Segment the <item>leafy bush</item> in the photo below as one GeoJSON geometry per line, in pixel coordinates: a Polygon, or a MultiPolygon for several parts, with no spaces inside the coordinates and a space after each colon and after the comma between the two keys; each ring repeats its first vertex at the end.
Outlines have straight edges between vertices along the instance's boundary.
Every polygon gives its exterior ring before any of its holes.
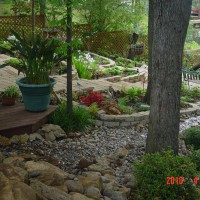
{"type": "Polygon", "coordinates": [[[193,147],[195,150],[200,149],[200,128],[195,127],[191,127],[193,128],[186,129],[183,134],[182,137],[183,140],[185,141],[186,145],[190,145],[193,146],[193,147]]]}
{"type": "Polygon", "coordinates": [[[148,200],[146,199],[153,200],[157,199],[160,200],[179,200],[186,199],[195,200],[200,198],[199,194],[196,188],[193,183],[192,179],[197,176],[197,172],[195,164],[191,162],[191,158],[184,156],[174,156],[173,151],[169,150],[170,151],[163,152],[163,156],[158,153],[144,155],[141,163],[137,161],[134,164],[134,174],[136,178],[138,185],[137,191],[135,193],[136,197],[133,199],[148,200]],[[170,181],[167,177],[183,177],[184,181],[183,184],[177,184],[176,179],[174,184],[168,185],[168,180],[170,184],[170,181]]]}
{"type": "Polygon", "coordinates": [[[200,149],[195,151],[193,149],[192,151],[192,155],[191,153],[190,157],[193,163],[195,163],[198,171],[200,171],[200,149]]]}
{"type": "Polygon", "coordinates": [[[126,97],[122,97],[124,98],[118,98],[118,105],[121,112],[127,114],[132,114],[133,112],[133,108],[131,106],[127,106],[127,104],[129,101],[130,100],[126,97]]]}
{"type": "Polygon", "coordinates": [[[96,102],[92,103],[89,107],[89,109],[90,113],[94,115],[95,116],[99,110],[98,104],[96,102]]]}
{"type": "Polygon", "coordinates": [[[196,100],[194,99],[199,99],[200,97],[200,88],[198,87],[196,87],[188,88],[186,85],[182,84],[181,91],[181,96],[187,96],[187,98],[190,98],[196,100]]]}
{"type": "Polygon", "coordinates": [[[3,50],[6,49],[11,50],[13,46],[7,41],[0,41],[0,53],[5,53],[7,52],[3,50]]]}
{"type": "Polygon", "coordinates": [[[52,115],[50,119],[50,122],[53,124],[59,125],[61,128],[67,132],[76,131],[81,131],[85,129],[85,127],[93,124],[93,117],[91,113],[87,110],[76,106],[73,106],[73,111],[72,115],[69,116],[66,111],[67,110],[67,106],[66,102],[62,102],[57,109],[52,115]]]}
{"type": "Polygon", "coordinates": [[[145,92],[144,90],[140,88],[135,88],[133,87],[125,91],[125,94],[127,94],[130,100],[134,102],[139,100],[144,96],[145,92]]]}
{"type": "Polygon", "coordinates": [[[88,106],[89,106],[93,103],[97,103],[98,106],[101,106],[104,99],[103,95],[100,93],[95,91],[89,90],[88,90],[85,96],[81,96],[80,99],[82,103],[88,106]]]}

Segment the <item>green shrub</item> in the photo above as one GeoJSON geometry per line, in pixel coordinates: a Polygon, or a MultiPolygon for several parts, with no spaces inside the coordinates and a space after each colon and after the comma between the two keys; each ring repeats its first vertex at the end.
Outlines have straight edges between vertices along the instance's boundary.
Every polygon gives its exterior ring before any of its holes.
{"type": "Polygon", "coordinates": [[[183,140],[185,141],[186,145],[190,145],[193,146],[194,150],[200,149],[200,128],[195,127],[191,127],[193,128],[186,129],[183,134],[182,137],[183,140]]]}
{"type": "Polygon", "coordinates": [[[192,151],[192,155],[191,153],[190,157],[193,163],[195,163],[198,171],[200,171],[200,149],[195,151],[193,149],[192,151]]]}
{"type": "Polygon", "coordinates": [[[140,88],[135,88],[133,87],[125,91],[125,92],[128,96],[130,100],[134,102],[137,101],[144,96],[145,92],[144,90],[140,88]]]}
{"type": "Polygon", "coordinates": [[[138,183],[138,187],[135,193],[134,199],[147,200],[180,200],[185,199],[196,200],[200,197],[198,192],[196,188],[193,183],[193,178],[197,177],[197,172],[195,164],[191,162],[191,158],[184,156],[174,156],[173,151],[169,150],[170,151],[163,152],[163,156],[158,153],[152,154],[148,154],[144,155],[141,163],[137,161],[134,164],[134,174],[138,183]],[[184,179],[183,184],[177,184],[176,179],[174,184],[169,185],[166,183],[171,181],[166,177],[183,177],[184,179]]]}
{"type": "Polygon", "coordinates": [[[121,112],[127,114],[132,114],[133,112],[133,108],[131,106],[127,106],[127,104],[129,101],[128,97],[124,97],[122,98],[118,98],[118,105],[121,112]]]}
{"type": "Polygon", "coordinates": [[[200,88],[198,87],[194,87],[190,88],[183,84],[182,83],[181,91],[181,95],[182,97],[187,96],[187,97],[195,100],[195,99],[199,99],[200,97],[200,88]]]}
{"type": "Polygon", "coordinates": [[[119,69],[116,67],[113,67],[109,68],[105,70],[107,74],[108,73],[109,73],[113,75],[119,75],[121,73],[120,69],[119,69]]]}
{"type": "Polygon", "coordinates": [[[50,122],[53,124],[59,125],[61,128],[67,132],[76,131],[81,131],[85,129],[85,127],[93,124],[93,117],[91,113],[87,110],[79,107],[77,106],[73,106],[73,112],[71,116],[68,115],[66,111],[67,111],[67,104],[66,102],[62,102],[57,109],[52,115],[50,119],[50,122]]]}

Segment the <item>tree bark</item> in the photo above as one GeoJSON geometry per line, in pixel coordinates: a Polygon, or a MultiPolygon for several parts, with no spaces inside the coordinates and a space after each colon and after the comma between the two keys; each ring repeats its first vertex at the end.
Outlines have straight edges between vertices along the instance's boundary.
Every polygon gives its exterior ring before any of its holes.
{"type": "Polygon", "coordinates": [[[146,152],[149,153],[159,152],[170,147],[173,149],[176,155],[178,152],[178,139],[180,115],[180,96],[181,82],[182,60],[182,53],[191,11],[191,6],[192,0],[152,0],[154,5],[153,16],[154,20],[153,27],[152,59],[153,70],[152,68],[151,72],[150,109],[149,131],[147,137],[146,152]]]}
{"type": "Polygon", "coordinates": [[[152,50],[153,34],[154,16],[153,18],[154,10],[154,4],[153,6],[154,2],[153,1],[149,1],[149,8],[148,25],[148,83],[147,90],[146,92],[144,101],[148,104],[150,105],[150,97],[151,83],[151,79],[152,63],[152,50]]]}
{"type": "Polygon", "coordinates": [[[72,34],[72,0],[67,0],[67,112],[70,116],[72,113],[72,80],[72,48],[71,44],[72,34]]]}

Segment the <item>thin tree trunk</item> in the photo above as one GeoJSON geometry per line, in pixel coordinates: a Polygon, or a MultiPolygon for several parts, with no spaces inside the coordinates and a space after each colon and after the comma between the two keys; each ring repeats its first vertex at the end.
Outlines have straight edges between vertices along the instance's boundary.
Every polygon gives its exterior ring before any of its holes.
{"type": "Polygon", "coordinates": [[[180,96],[181,82],[182,60],[182,53],[191,11],[191,6],[192,0],[152,0],[154,3],[154,20],[153,33],[152,58],[151,83],[150,108],[150,115],[149,130],[147,138],[146,151],[148,153],[159,152],[170,147],[173,149],[176,155],[178,152],[178,139],[180,115],[180,96]]]}
{"type": "Polygon", "coordinates": [[[34,40],[35,30],[35,0],[32,0],[32,37],[34,40]]]}
{"type": "Polygon", "coordinates": [[[153,10],[154,6],[153,3],[154,3],[153,1],[149,1],[149,9],[148,26],[148,82],[147,91],[145,95],[145,102],[150,105],[150,97],[151,83],[151,79],[152,63],[152,50],[153,34],[154,17],[153,12],[155,11],[153,10]]]}
{"type": "Polygon", "coordinates": [[[72,34],[72,0],[67,0],[67,41],[66,39],[67,43],[67,112],[69,115],[72,114],[72,48],[71,44],[72,34]]]}
{"type": "Polygon", "coordinates": [[[46,7],[46,0],[41,0],[39,1],[40,7],[40,15],[44,15],[45,17],[46,7]]]}

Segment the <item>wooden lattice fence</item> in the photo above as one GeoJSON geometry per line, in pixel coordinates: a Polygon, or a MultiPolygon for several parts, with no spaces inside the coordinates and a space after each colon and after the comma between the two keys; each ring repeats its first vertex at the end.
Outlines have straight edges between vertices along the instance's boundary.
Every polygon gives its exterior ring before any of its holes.
{"type": "MultiPolygon", "coordinates": [[[[101,33],[92,34],[92,29],[90,25],[86,24],[81,24],[79,25],[73,25],[72,31],[74,39],[78,39],[83,41],[84,45],[83,49],[91,51],[97,53],[101,50],[103,50],[115,53],[120,54],[126,57],[128,56],[128,51],[130,47],[131,43],[131,34],[127,31],[99,32],[101,33]]],[[[11,30],[15,30],[16,32],[21,33],[24,31],[27,36],[31,35],[32,27],[32,21],[31,16],[0,16],[0,40],[5,40],[8,36],[12,35],[11,30]]],[[[45,27],[45,20],[44,16],[40,16],[36,15],[35,18],[35,31],[48,34],[55,32],[56,34],[52,36],[63,39],[61,40],[66,40],[66,30],[61,28],[55,27],[45,27]]],[[[139,42],[143,42],[145,45],[143,56],[147,57],[148,53],[148,42],[146,36],[139,36],[139,42]]]]}
{"type": "MultiPolygon", "coordinates": [[[[31,34],[32,28],[31,24],[32,20],[31,16],[0,16],[0,39],[3,40],[7,38],[8,36],[12,35],[11,30],[13,30],[19,33],[22,33],[23,30],[27,36],[28,35],[31,34]]],[[[44,16],[38,15],[36,16],[35,17],[35,30],[36,32],[41,31],[45,24],[45,20],[44,16]]]]}

